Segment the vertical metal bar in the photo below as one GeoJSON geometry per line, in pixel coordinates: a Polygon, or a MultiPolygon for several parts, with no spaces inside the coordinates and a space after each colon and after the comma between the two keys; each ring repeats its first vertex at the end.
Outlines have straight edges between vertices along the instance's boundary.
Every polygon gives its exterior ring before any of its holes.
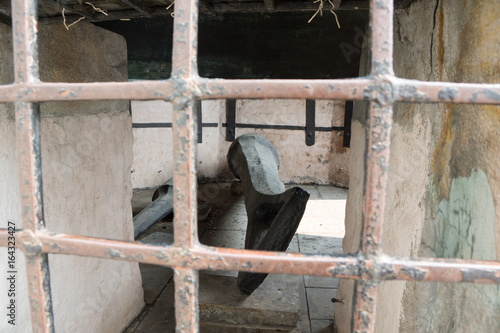
{"type": "MultiPolygon", "coordinates": [[[[361,251],[368,256],[382,256],[382,240],[388,166],[389,160],[390,136],[392,125],[392,110],[390,84],[384,84],[378,79],[386,75],[393,75],[393,0],[370,0],[370,24],[371,32],[370,41],[371,63],[371,75],[375,77],[376,86],[371,94],[373,99],[370,103],[367,136],[367,161],[365,183],[365,192],[363,216],[363,228],[361,238],[361,251]]],[[[376,299],[378,291],[378,282],[367,276],[368,280],[360,282],[357,287],[353,304],[353,311],[354,331],[359,332],[374,332],[375,328],[376,308],[376,299]]]]}
{"type": "MultiPolygon", "coordinates": [[[[39,126],[40,120],[38,104],[16,102],[16,130],[18,157],[23,229],[30,232],[35,233],[38,228],[44,226],[43,203],[40,146],[40,135],[39,126]]],[[[50,277],[48,265],[48,255],[37,252],[26,253],[26,268],[31,312],[32,332],[54,332],[50,283],[50,277]]],[[[32,250],[41,250],[41,244],[29,244],[32,250]]]]}
{"type": "Polygon", "coordinates": [[[353,326],[353,332],[360,333],[365,333],[374,332],[376,312],[376,300],[378,292],[378,282],[372,281],[356,281],[356,297],[353,303],[354,303],[355,309],[353,326]]]}
{"type": "Polygon", "coordinates": [[[315,125],[316,127],[315,118],[315,100],[308,100],[310,99],[306,100],[306,124],[305,129],[306,139],[305,141],[307,146],[313,146],[315,143],[315,125]]]}
{"type": "Polygon", "coordinates": [[[179,269],[174,270],[175,298],[176,329],[176,333],[188,333],[199,332],[198,322],[199,324],[198,305],[198,286],[199,284],[198,271],[190,269],[179,269]]]}
{"type": "Polygon", "coordinates": [[[37,4],[36,0],[17,0],[12,2],[13,43],[14,53],[15,83],[31,83],[39,81],[38,66],[37,31],[37,4]]]}
{"type": "Polygon", "coordinates": [[[354,102],[352,101],[345,101],[345,109],[344,120],[343,141],[343,147],[350,147],[351,135],[351,124],[352,120],[353,106],[354,102]]]}
{"type": "Polygon", "coordinates": [[[371,73],[375,75],[389,74],[393,76],[393,4],[394,0],[371,0],[370,5],[370,18],[371,36],[370,40],[371,62],[371,73]]]}
{"type": "Polygon", "coordinates": [[[387,173],[389,165],[390,143],[390,138],[392,123],[392,106],[379,106],[372,101],[370,104],[368,132],[367,155],[367,163],[364,206],[364,219],[361,248],[363,253],[370,255],[378,255],[382,254],[382,240],[386,193],[387,177],[387,173]]]}
{"type": "MultiPolygon", "coordinates": [[[[173,98],[173,117],[172,126],[173,134],[174,168],[173,172],[174,188],[174,245],[188,250],[198,245],[197,224],[197,215],[196,140],[197,128],[195,98],[191,80],[197,76],[197,40],[198,0],[175,0],[174,34],[172,66],[173,98]]],[[[198,272],[191,269],[180,269],[175,269],[175,290],[176,332],[199,332],[198,297],[198,272]]]]}
{"type": "MultiPolygon", "coordinates": [[[[40,139],[40,116],[38,104],[25,102],[16,102],[16,132],[23,227],[27,232],[36,233],[37,228],[44,226],[40,139]]],[[[39,81],[38,70],[37,37],[37,1],[21,0],[12,2],[13,42],[15,83],[33,83],[39,81]]],[[[26,265],[32,324],[32,332],[54,332],[50,284],[50,276],[48,266],[48,256],[37,251],[41,250],[41,246],[35,242],[29,246],[34,251],[26,253],[26,265]]]]}
{"type": "Polygon", "coordinates": [[[176,0],[175,5],[173,58],[173,67],[172,80],[174,85],[173,116],[172,128],[173,132],[174,158],[175,162],[173,174],[174,188],[174,242],[177,247],[192,247],[198,244],[197,235],[197,204],[196,193],[197,189],[196,170],[196,146],[197,127],[194,96],[190,86],[190,81],[196,74],[197,18],[197,0],[176,0]]]}
{"type": "Polygon", "coordinates": [[[195,111],[197,119],[197,130],[198,130],[197,134],[198,136],[197,141],[198,143],[202,143],[203,139],[203,131],[202,112],[202,104],[201,100],[196,100],[195,103],[195,111]]]}
{"type": "Polygon", "coordinates": [[[226,141],[234,141],[236,136],[236,100],[234,99],[227,99],[226,102],[226,141]]]}
{"type": "MultiPolygon", "coordinates": [[[[173,78],[191,78],[197,74],[197,39],[198,17],[198,0],[176,0],[175,3],[174,31],[173,40],[173,47],[172,66],[173,70],[172,74],[173,78]]],[[[190,87],[184,87],[185,89],[190,87]]]]}

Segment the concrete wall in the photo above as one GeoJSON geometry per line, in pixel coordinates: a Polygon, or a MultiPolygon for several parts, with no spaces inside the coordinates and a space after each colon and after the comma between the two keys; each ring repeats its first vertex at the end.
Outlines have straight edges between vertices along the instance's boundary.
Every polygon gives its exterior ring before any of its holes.
{"type": "MultiPolygon", "coordinates": [[[[42,167],[46,225],[48,229],[55,232],[133,241],[133,227],[130,201],[132,192],[130,176],[133,142],[128,102],[101,101],[86,102],[42,103],[41,110],[42,167]]],[[[140,275],[137,263],[119,262],[84,257],[49,255],[55,326],[56,332],[121,332],[143,307],[143,294],[140,275]]],[[[68,31],[62,26],[40,27],[39,40],[40,69],[41,79],[45,81],[126,81],[126,46],[123,38],[91,24],[79,23],[68,31]]],[[[22,226],[20,210],[14,114],[12,105],[0,104],[0,227],[5,228],[8,221],[14,221],[20,230],[22,226]]],[[[18,262],[17,301],[18,309],[15,329],[7,324],[6,320],[0,320],[0,332],[31,332],[31,326],[24,264],[22,252],[17,250],[18,262]]],[[[0,24],[0,83],[13,82],[11,31],[9,27],[0,24]]],[[[6,284],[3,278],[0,285],[0,294],[6,295],[6,284]]],[[[6,257],[5,249],[1,248],[0,255],[6,257]]]]}
{"type": "MultiPolygon", "coordinates": [[[[394,111],[394,125],[392,137],[383,248],[386,254],[398,256],[427,257],[497,260],[500,256],[500,179],[498,171],[500,156],[500,108],[496,106],[482,106],[439,104],[396,104],[394,111]]],[[[397,12],[395,18],[395,71],[398,76],[412,79],[463,82],[498,83],[500,78],[500,64],[497,57],[500,52],[500,7],[493,1],[436,0],[432,1],[415,1],[408,9],[397,12]]],[[[495,332],[500,330],[500,289],[495,286],[462,284],[383,282],[379,289],[376,332],[495,332]]],[[[352,126],[353,143],[351,147],[350,166],[351,177],[349,198],[347,204],[345,252],[356,252],[359,247],[363,185],[363,162],[365,126],[364,109],[360,108],[352,126]]],[[[345,299],[345,305],[335,305],[335,320],[339,332],[350,332],[351,302],[353,283],[349,281],[340,281],[338,297],[345,299]]]]}
{"type": "MultiPolygon", "coordinates": [[[[343,131],[316,132],[316,143],[312,146],[305,145],[305,131],[236,128],[236,136],[254,132],[267,138],[275,145],[281,160],[280,173],[281,179],[286,182],[332,184],[347,187],[349,179],[348,164],[349,148],[343,148],[343,131]]],[[[134,128],[134,163],[132,169],[132,180],[134,188],[143,188],[157,186],[172,177],[171,128],[134,128]]],[[[198,145],[198,177],[213,180],[234,179],[228,168],[226,155],[231,142],[225,140],[226,128],[221,126],[225,121],[225,100],[202,101],[202,123],[212,123],[217,127],[203,127],[203,143],[198,145]]],[[[305,126],[306,100],[238,100],[236,106],[236,122],[246,124],[285,125],[305,126]]],[[[170,103],[159,101],[132,101],[132,115],[134,124],[145,123],[170,123],[172,108],[170,103]]],[[[317,100],[316,105],[316,127],[342,127],[344,122],[344,101],[325,101],[317,100]]]]}

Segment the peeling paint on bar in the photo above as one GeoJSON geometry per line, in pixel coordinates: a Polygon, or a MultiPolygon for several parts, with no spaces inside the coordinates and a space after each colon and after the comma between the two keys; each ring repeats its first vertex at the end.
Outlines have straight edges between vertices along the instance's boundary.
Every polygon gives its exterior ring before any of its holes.
{"type": "MultiPolygon", "coordinates": [[[[500,284],[500,262],[475,260],[443,259],[428,258],[410,259],[390,257],[385,255],[377,257],[360,254],[335,256],[323,255],[310,255],[276,252],[249,251],[245,250],[211,247],[200,245],[190,249],[146,244],[139,242],[129,242],[42,232],[38,232],[35,240],[41,244],[43,253],[87,256],[106,259],[122,260],[173,267],[230,271],[242,271],[324,276],[355,279],[402,280],[457,282],[471,282],[471,275],[476,283],[491,284],[500,284]]],[[[38,247],[24,247],[20,242],[17,246],[28,255],[39,254],[38,247]]],[[[7,229],[0,229],[0,246],[7,246],[7,229]]],[[[20,240],[33,237],[27,234],[27,230],[20,230],[17,234],[20,240]]]]}
{"type": "MultiPolygon", "coordinates": [[[[181,89],[178,81],[176,88],[183,91],[192,90],[193,96],[200,99],[255,98],[338,99],[353,100],[372,100],[371,95],[364,92],[384,89],[376,88],[377,84],[375,77],[332,80],[229,80],[197,78],[183,79],[183,84],[181,89]],[[304,82],[308,82],[312,89],[304,89],[304,82]]],[[[36,102],[41,101],[96,100],[174,100],[174,81],[179,79],[173,79],[162,81],[107,82],[87,83],[52,83],[46,82],[27,85],[23,83],[4,85],[0,85],[0,102],[13,102],[17,101],[36,102]]],[[[390,75],[384,75],[385,79],[391,82],[394,100],[400,102],[423,103],[439,103],[446,102],[476,104],[500,104],[500,84],[479,84],[413,81],[394,77],[390,75]],[[449,100],[443,97],[451,97],[447,91],[451,90],[457,91],[455,99],[449,100]]]]}

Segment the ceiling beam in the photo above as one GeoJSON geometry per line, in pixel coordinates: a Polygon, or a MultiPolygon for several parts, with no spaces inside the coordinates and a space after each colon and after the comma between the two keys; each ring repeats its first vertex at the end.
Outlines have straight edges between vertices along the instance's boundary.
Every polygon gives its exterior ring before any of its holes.
{"type": "Polygon", "coordinates": [[[217,13],[215,13],[213,5],[205,0],[199,0],[199,5],[200,3],[199,9],[202,14],[210,15],[214,15],[217,13]]]}
{"type": "MultiPolygon", "coordinates": [[[[68,0],[59,1],[55,0],[44,0],[41,2],[49,4],[58,5],[63,8],[70,11],[72,13],[80,15],[80,16],[93,19],[97,17],[97,15],[96,15],[88,9],[82,5],[70,5],[68,0]]],[[[71,13],[66,13],[64,14],[67,16],[71,13]]]]}
{"type": "Polygon", "coordinates": [[[134,0],[120,0],[120,1],[144,15],[149,18],[153,16],[152,15],[150,11],[145,7],[136,3],[134,0]]]}
{"type": "Polygon", "coordinates": [[[264,4],[267,10],[270,11],[274,11],[275,9],[275,4],[274,0],[264,0],[264,4]]]}
{"type": "MultiPolygon", "coordinates": [[[[229,3],[214,3],[211,8],[211,13],[215,14],[245,12],[268,12],[263,2],[250,4],[240,3],[227,4],[229,3]]],[[[134,9],[128,9],[117,11],[110,11],[107,16],[102,15],[91,17],[87,17],[86,22],[96,22],[126,19],[146,18],[146,15],[134,9]]],[[[274,12],[316,12],[319,5],[311,3],[299,3],[290,1],[283,3],[275,3],[275,8],[274,12]]],[[[335,9],[336,11],[347,10],[369,10],[369,1],[347,1],[343,2],[341,7],[335,9]]],[[[167,10],[164,5],[160,7],[152,7],[148,8],[149,14],[153,17],[169,16],[173,9],[167,10]]],[[[55,16],[53,17],[40,17],[39,22],[45,24],[56,24],[61,23],[62,16],[55,16]]],[[[79,18],[77,15],[72,15],[66,12],[66,18],[75,20],[79,18]]]]}

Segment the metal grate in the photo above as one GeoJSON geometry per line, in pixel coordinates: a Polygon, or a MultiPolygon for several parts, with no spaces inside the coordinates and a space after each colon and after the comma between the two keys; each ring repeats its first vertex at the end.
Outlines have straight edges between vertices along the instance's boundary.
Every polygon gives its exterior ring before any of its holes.
{"type": "MultiPolygon", "coordinates": [[[[197,305],[198,269],[243,271],[339,277],[359,280],[354,305],[354,332],[374,332],[377,287],[381,280],[399,280],[465,282],[500,284],[500,263],[474,260],[414,259],[390,257],[382,253],[381,240],[383,226],[392,116],[392,105],[396,102],[436,102],[487,104],[500,104],[500,84],[466,84],[412,81],[395,77],[393,71],[393,0],[370,0],[371,46],[371,75],[362,78],[335,80],[225,80],[199,78],[196,72],[198,0],[175,0],[173,71],[171,80],[115,83],[43,83],[38,78],[36,0],[12,0],[15,83],[0,86],[0,102],[14,102],[16,106],[16,124],[23,225],[25,229],[18,232],[18,245],[27,257],[26,263],[33,332],[50,332],[54,330],[47,256],[51,254],[68,254],[169,266],[174,268],[177,332],[197,332],[199,321],[197,305]],[[232,99],[237,98],[280,98],[370,100],[368,156],[361,253],[341,256],[322,256],[275,253],[209,247],[199,244],[197,237],[196,167],[195,162],[197,134],[196,101],[200,99],[232,99]],[[39,116],[38,101],[89,100],[142,100],[160,99],[171,101],[174,106],[173,132],[174,158],[174,199],[175,221],[174,245],[166,247],[128,242],[50,233],[44,227],[41,177],[39,116]]],[[[0,232],[0,246],[7,246],[8,231],[3,228],[0,232]]]]}

